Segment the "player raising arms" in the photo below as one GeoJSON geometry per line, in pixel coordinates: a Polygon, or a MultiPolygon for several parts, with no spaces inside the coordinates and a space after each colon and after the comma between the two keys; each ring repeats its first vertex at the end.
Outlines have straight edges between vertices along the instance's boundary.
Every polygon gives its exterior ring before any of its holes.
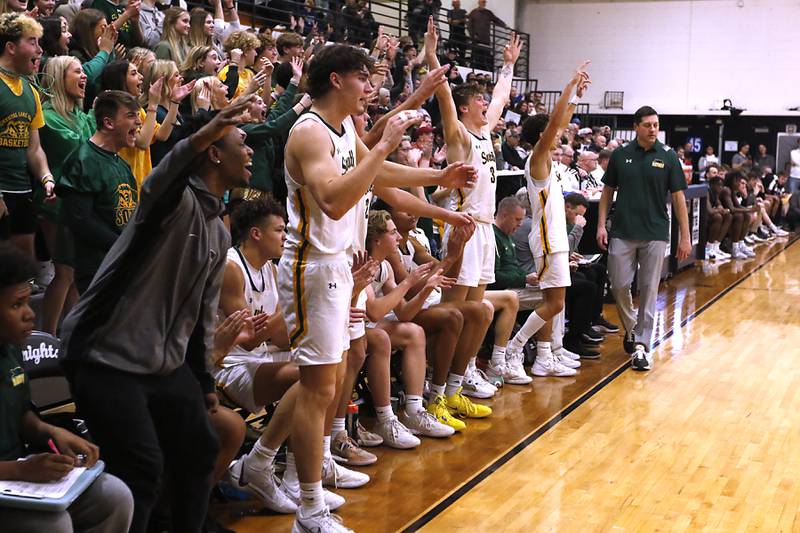
{"type": "Polygon", "coordinates": [[[278,271],[279,300],[286,323],[293,357],[300,369],[300,387],[293,416],[291,432],[300,483],[301,503],[296,516],[294,531],[348,531],[331,517],[322,492],[322,448],[325,414],[334,398],[343,370],[341,362],[349,343],[348,323],[353,281],[346,251],[352,247],[356,216],[362,216],[360,204],[371,186],[414,186],[438,183],[446,187],[466,187],[471,171],[465,166],[450,167],[445,171],[417,170],[385,163],[385,159],[398,145],[406,129],[420,121],[417,116],[397,115],[389,121],[379,142],[370,150],[358,139],[351,116],[364,113],[372,87],[369,81],[371,62],[363,52],[347,45],[332,45],[319,52],[309,66],[307,83],[312,102],[310,112],[301,116],[290,131],[285,152],[286,177],[288,192],[288,237],[278,271]]]}
{"type": "Polygon", "coordinates": [[[552,164],[552,153],[560,144],[561,133],[570,120],[577,104],[590,83],[590,77],[585,71],[588,61],[580,65],[562,92],[551,116],[543,114],[533,116],[523,121],[521,139],[535,146],[525,168],[528,193],[532,209],[532,225],[529,242],[543,295],[544,303],[533,312],[519,331],[507,346],[507,352],[520,353],[531,336],[542,330],[537,337],[537,356],[531,372],[537,376],[572,376],[577,371],[562,364],[562,355],[551,351],[552,321],[564,308],[565,290],[570,284],[569,254],[562,183],[563,178],[556,166],[552,164]]]}
{"type": "MultiPolygon", "coordinates": [[[[495,242],[493,224],[496,200],[496,162],[490,132],[500,118],[509,99],[514,67],[521,51],[521,41],[515,33],[503,52],[503,66],[498,74],[491,101],[487,103],[477,84],[464,84],[451,91],[449,84],[444,84],[436,88],[436,96],[440,107],[448,161],[464,161],[476,168],[478,175],[475,187],[471,189],[458,188],[451,191],[451,206],[453,210],[470,214],[476,220],[476,230],[464,249],[461,262],[457,267],[457,286],[443,291],[443,301],[482,301],[487,284],[494,283],[495,242]]],[[[465,368],[453,367],[447,383],[473,387],[488,383],[481,377],[477,377],[472,365],[477,351],[470,356],[470,364],[465,368]]],[[[425,37],[426,57],[430,68],[434,69],[440,66],[436,54],[438,35],[431,17],[425,37]]],[[[443,240],[447,240],[453,228],[447,224],[443,240]]],[[[479,343],[487,331],[475,331],[479,343]]],[[[505,353],[505,347],[496,346],[493,353],[505,353]]]]}

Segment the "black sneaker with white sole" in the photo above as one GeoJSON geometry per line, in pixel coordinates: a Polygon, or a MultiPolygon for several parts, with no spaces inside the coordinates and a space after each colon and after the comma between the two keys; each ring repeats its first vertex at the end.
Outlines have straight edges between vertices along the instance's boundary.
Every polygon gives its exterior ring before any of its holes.
{"type": "Polygon", "coordinates": [[[585,331],[581,334],[581,339],[593,343],[599,343],[604,340],[604,336],[590,328],[585,331]]]}
{"type": "Polygon", "coordinates": [[[620,328],[616,325],[607,321],[602,315],[594,322],[594,329],[602,333],[606,334],[610,334],[619,332],[620,328]]]}
{"type": "Polygon", "coordinates": [[[623,342],[623,346],[626,353],[631,354],[633,353],[635,346],[634,347],[635,341],[634,334],[631,332],[626,332],[623,342]]]}
{"type": "Polygon", "coordinates": [[[631,356],[631,366],[634,371],[649,371],[651,368],[650,357],[643,344],[636,344],[635,348],[631,356]]]}

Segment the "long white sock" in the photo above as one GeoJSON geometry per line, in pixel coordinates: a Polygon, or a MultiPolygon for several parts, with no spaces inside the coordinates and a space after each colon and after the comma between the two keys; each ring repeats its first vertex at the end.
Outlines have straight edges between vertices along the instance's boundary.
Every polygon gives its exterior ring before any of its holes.
{"type": "Polygon", "coordinates": [[[522,350],[530,338],[543,327],[546,321],[539,316],[535,310],[529,317],[514,337],[508,344],[507,349],[522,350]]]}
{"type": "Polygon", "coordinates": [[[376,414],[379,422],[383,423],[391,420],[396,418],[392,409],[391,404],[386,406],[375,406],[376,414]]]}
{"type": "Polygon", "coordinates": [[[422,404],[423,400],[422,396],[414,395],[407,395],[405,405],[405,412],[409,417],[413,417],[418,413],[425,410],[422,404]]]}
{"type": "Polygon", "coordinates": [[[335,436],[340,432],[345,431],[345,417],[340,418],[336,417],[333,421],[331,436],[335,436]]]}
{"type": "Polygon", "coordinates": [[[255,444],[247,456],[246,459],[248,466],[258,470],[262,470],[274,462],[278,450],[269,448],[263,445],[259,439],[255,444]]]}
{"type": "Polygon", "coordinates": [[[331,458],[331,453],[330,446],[331,436],[326,434],[323,438],[323,460],[327,460],[331,458]]]}
{"type": "Polygon", "coordinates": [[[453,395],[461,388],[463,381],[463,375],[458,375],[451,372],[448,376],[445,388],[445,396],[449,397],[453,395]]]}
{"type": "Polygon", "coordinates": [[[494,345],[491,357],[491,361],[492,365],[496,367],[502,365],[505,361],[506,347],[504,346],[494,345]]]}
{"type": "Polygon", "coordinates": [[[432,394],[433,397],[440,395],[444,395],[446,386],[444,384],[440,385],[437,385],[431,382],[430,386],[430,390],[432,394]]]}
{"type": "Polygon", "coordinates": [[[313,483],[300,483],[300,495],[301,499],[300,516],[307,518],[324,510],[325,506],[324,494],[321,480],[313,483]]]}
{"type": "Polygon", "coordinates": [[[285,484],[296,487],[299,482],[296,466],[295,459],[293,452],[287,452],[286,459],[286,469],[285,469],[282,481],[285,484]]]}
{"type": "Polygon", "coordinates": [[[544,360],[552,356],[551,346],[551,342],[540,342],[540,340],[537,344],[537,354],[536,358],[540,360],[544,360]]]}

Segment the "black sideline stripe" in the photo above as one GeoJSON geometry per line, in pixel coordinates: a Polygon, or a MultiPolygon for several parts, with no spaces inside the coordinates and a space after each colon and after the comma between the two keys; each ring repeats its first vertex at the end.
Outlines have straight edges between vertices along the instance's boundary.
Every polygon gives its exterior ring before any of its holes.
{"type": "MultiPolygon", "coordinates": [[[[489,465],[469,479],[464,484],[402,530],[404,533],[413,532],[418,530],[455,503],[463,496],[534,442],[540,437],[614,380],[630,367],[630,360],[621,366],[561,411],[553,416],[550,420],[489,465]]],[[[798,241],[800,237],[795,237],[783,248],[769,256],[763,263],[723,290],[684,319],[680,324],[682,328],[722,298],[749,278],[798,241]]],[[[675,327],[655,341],[653,347],[657,347],[668,339],[674,334],[675,327]]]]}

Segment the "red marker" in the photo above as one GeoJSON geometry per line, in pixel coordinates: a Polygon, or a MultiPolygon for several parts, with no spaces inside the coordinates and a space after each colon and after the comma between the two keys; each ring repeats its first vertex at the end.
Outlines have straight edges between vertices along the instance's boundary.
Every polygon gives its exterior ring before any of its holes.
{"type": "Polygon", "coordinates": [[[47,442],[52,452],[58,455],[62,455],[61,454],[52,438],[49,438],[47,442]]]}

